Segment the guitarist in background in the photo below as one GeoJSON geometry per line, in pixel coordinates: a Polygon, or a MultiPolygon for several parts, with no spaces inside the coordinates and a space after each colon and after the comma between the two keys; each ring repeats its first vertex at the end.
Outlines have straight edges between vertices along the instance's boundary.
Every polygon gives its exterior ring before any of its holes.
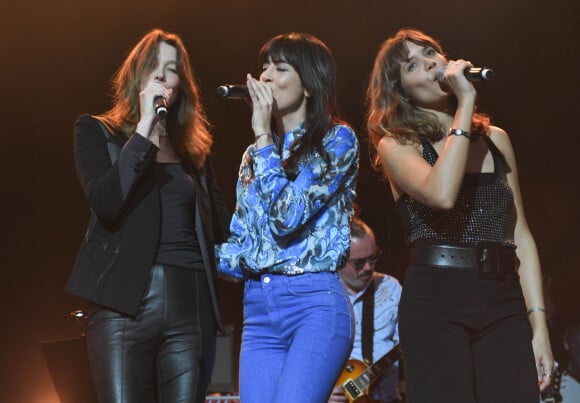
{"type": "MultiPolygon", "coordinates": [[[[339,275],[353,306],[355,322],[355,334],[354,343],[350,358],[364,362],[373,363],[381,358],[397,345],[399,341],[398,328],[398,306],[402,287],[394,277],[374,271],[381,251],[376,246],[374,233],[368,225],[358,218],[354,216],[351,226],[351,246],[349,258],[345,266],[338,271],[339,275]],[[373,320],[367,320],[370,316],[373,320]]],[[[398,375],[398,368],[396,364],[385,369],[384,373],[377,380],[371,384],[369,398],[377,401],[391,403],[401,401],[397,391],[398,375]]],[[[342,387],[338,385],[334,388],[328,403],[349,402],[342,387]]]]}

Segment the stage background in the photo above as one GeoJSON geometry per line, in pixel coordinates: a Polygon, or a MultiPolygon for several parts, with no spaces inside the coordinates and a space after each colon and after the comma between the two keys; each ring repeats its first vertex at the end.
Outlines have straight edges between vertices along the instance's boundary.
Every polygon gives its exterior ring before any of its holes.
{"type": "MultiPolygon", "coordinates": [[[[79,336],[80,329],[68,313],[84,304],[62,291],[88,222],[89,211],[76,177],[73,160],[72,124],[80,113],[99,113],[110,107],[109,79],[131,48],[142,35],[155,26],[181,34],[189,51],[215,136],[214,159],[218,180],[230,209],[234,208],[234,190],[241,153],[252,139],[249,108],[242,102],[217,98],[216,87],[223,83],[242,83],[247,72],[257,73],[257,51],[268,38],[286,31],[306,31],[319,37],[331,47],[339,66],[339,99],[344,118],[352,123],[361,139],[361,160],[358,190],[361,215],[375,228],[380,246],[387,252],[380,269],[402,279],[405,256],[400,230],[386,184],[369,167],[364,127],[364,93],[375,54],[382,41],[402,27],[416,27],[441,40],[450,57],[470,59],[475,65],[493,67],[497,79],[477,85],[480,111],[492,114],[493,122],[508,131],[515,146],[528,221],[536,239],[549,286],[556,353],[560,355],[559,336],[563,328],[578,323],[580,254],[578,209],[580,176],[578,115],[580,11],[577,1],[475,0],[406,1],[374,0],[217,1],[81,0],[23,0],[4,7],[0,17],[1,90],[1,131],[2,269],[0,300],[1,341],[0,346],[0,401],[7,403],[55,403],[57,398],[40,349],[40,341],[79,336]]],[[[239,337],[242,303],[240,285],[221,283],[224,321],[235,325],[239,337]]]]}

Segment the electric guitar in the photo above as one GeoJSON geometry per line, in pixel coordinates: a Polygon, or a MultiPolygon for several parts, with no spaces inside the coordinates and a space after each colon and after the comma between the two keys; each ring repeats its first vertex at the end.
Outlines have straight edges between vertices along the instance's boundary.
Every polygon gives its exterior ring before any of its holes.
{"type": "Polygon", "coordinates": [[[339,378],[335,386],[342,386],[349,403],[364,403],[372,401],[368,395],[370,386],[382,375],[384,371],[396,361],[400,359],[402,354],[402,350],[399,343],[385,355],[373,364],[369,366],[361,361],[354,359],[348,361],[339,378]]]}
{"type": "Polygon", "coordinates": [[[574,402],[580,402],[580,382],[576,379],[565,369],[561,369],[556,362],[556,368],[552,376],[552,382],[541,394],[541,402],[545,403],[574,402]]]}

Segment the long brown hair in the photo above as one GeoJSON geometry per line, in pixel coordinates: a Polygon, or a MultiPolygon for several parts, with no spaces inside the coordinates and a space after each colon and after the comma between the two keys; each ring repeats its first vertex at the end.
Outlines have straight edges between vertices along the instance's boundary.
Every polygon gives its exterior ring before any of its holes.
{"type": "MultiPolygon", "coordinates": [[[[424,140],[435,142],[444,137],[443,129],[435,114],[416,107],[401,85],[401,63],[409,59],[409,51],[406,45],[406,40],[421,46],[430,46],[444,56],[441,46],[436,40],[420,31],[412,29],[400,29],[396,35],[388,39],[382,44],[376,57],[367,92],[368,111],[367,116],[367,128],[370,142],[375,148],[383,136],[391,136],[402,144],[419,143],[424,140]]],[[[489,118],[485,115],[474,112],[472,120],[472,132],[476,134],[486,134],[489,130],[489,118]]],[[[453,97],[455,104],[458,101],[453,97]]]]}
{"type": "Polygon", "coordinates": [[[162,41],[176,48],[177,53],[177,68],[179,76],[179,87],[175,101],[169,109],[166,122],[170,142],[181,160],[198,170],[202,169],[209,154],[213,140],[209,131],[209,124],[201,101],[198,87],[194,79],[188,54],[179,35],[166,32],[160,29],[154,29],[145,35],[131,51],[112,79],[112,91],[114,103],[113,107],[99,117],[109,126],[113,129],[114,134],[127,137],[132,135],[140,118],[139,96],[142,86],[142,81],[157,67],[159,46],[162,41]]]}

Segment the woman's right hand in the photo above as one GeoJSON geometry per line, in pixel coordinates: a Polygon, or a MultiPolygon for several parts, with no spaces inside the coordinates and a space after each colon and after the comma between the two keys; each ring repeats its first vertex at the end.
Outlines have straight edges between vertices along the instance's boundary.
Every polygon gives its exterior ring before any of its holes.
{"type": "Polygon", "coordinates": [[[140,118],[136,129],[137,133],[147,138],[156,137],[166,134],[164,124],[162,127],[158,127],[157,123],[159,122],[154,105],[154,99],[159,96],[163,97],[167,100],[172,98],[171,97],[173,90],[166,88],[159,80],[152,79],[147,83],[139,94],[140,112],[140,118]]]}
{"type": "Polygon", "coordinates": [[[441,81],[457,98],[460,105],[465,101],[475,102],[476,91],[474,85],[465,77],[464,70],[467,68],[473,67],[472,63],[459,58],[458,60],[450,60],[441,79],[441,81]]]}
{"type": "Polygon", "coordinates": [[[258,136],[264,133],[271,133],[271,127],[272,112],[274,100],[272,90],[272,88],[267,84],[257,80],[249,74],[247,76],[247,84],[248,90],[252,104],[252,118],[251,123],[255,136],[258,136]]]}

